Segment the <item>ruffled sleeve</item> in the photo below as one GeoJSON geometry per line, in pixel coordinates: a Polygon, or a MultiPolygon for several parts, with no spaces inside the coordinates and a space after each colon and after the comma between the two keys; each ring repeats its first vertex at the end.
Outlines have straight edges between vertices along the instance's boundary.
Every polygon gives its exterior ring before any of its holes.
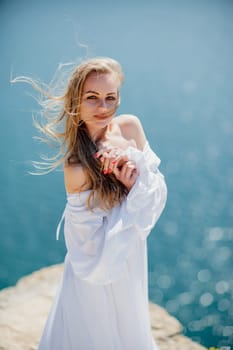
{"type": "Polygon", "coordinates": [[[167,188],[163,174],[159,170],[160,160],[150,147],[147,141],[143,151],[143,152],[131,147],[128,150],[128,157],[136,162],[139,171],[139,175],[135,184],[129,193],[126,203],[126,210],[141,238],[145,239],[148,235],[153,227],[156,223],[164,209],[167,198],[167,188]]]}
{"type": "Polygon", "coordinates": [[[115,207],[108,213],[98,209],[91,211],[85,207],[84,201],[86,194],[81,194],[80,198],[76,196],[69,196],[65,216],[65,237],[68,254],[67,254],[76,275],[80,278],[94,284],[107,284],[116,281],[122,274],[122,272],[126,267],[127,260],[133,248],[136,241],[146,238],[161,214],[166,202],[166,187],[163,175],[159,172],[158,168],[160,161],[150,148],[148,142],[144,148],[143,152],[131,147],[127,149],[128,158],[136,162],[139,170],[139,175],[135,184],[122,204],[115,207]]]}

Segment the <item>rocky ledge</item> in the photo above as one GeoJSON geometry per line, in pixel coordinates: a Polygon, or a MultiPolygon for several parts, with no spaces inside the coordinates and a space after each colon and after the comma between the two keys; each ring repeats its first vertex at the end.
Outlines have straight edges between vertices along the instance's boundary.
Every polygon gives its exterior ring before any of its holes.
{"type": "MultiPolygon", "coordinates": [[[[0,293],[0,350],[36,350],[43,327],[63,269],[63,265],[55,265],[50,267],[42,269],[20,279],[16,286],[4,289],[0,293]]],[[[188,338],[182,335],[182,325],[175,318],[168,314],[166,310],[157,305],[150,303],[150,309],[153,334],[161,350],[205,350],[204,347],[192,341],[188,338]]]]}

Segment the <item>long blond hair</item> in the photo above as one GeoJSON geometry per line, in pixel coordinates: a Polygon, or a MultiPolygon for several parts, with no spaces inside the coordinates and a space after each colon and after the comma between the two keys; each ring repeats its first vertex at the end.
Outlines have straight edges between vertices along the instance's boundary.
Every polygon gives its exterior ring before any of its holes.
{"type": "MultiPolygon", "coordinates": [[[[109,209],[122,201],[128,192],[125,186],[112,174],[104,175],[101,171],[101,161],[93,156],[98,149],[96,144],[91,138],[85,123],[81,120],[80,107],[83,90],[83,86],[88,76],[94,72],[98,74],[114,73],[118,79],[120,88],[124,80],[122,69],[119,63],[114,59],[107,57],[98,57],[83,61],[72,72],[65,90],[59,95],[54,96],[52,86],[46,87],[40,85],[32,79],[24,77],[19,77],[13,80],[13,82],[23,81],[29,83],[42,94],[39,102],[42,108],[41,113],[42,117],[45,122],[40,123],[35,120],[35,125],[42,135],[41,141],[54,141],[58,146],[58,150],[54,157],[44,157],[42,162],[33,162],[39,174],[44,174],[54,170],[63,164],[80,164],[86,173],[89,186],[91,190],[88,200],[89,209],[96,204],[105,209],[109,209]]],[[[118,99],[113,111],[113,115],[118,107],[120,98],[118,92],[118,99]]]]}

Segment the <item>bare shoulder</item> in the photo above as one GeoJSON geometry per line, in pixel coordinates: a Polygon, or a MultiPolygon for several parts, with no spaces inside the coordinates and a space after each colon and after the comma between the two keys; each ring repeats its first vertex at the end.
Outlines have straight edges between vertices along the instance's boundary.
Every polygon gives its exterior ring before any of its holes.
{"type": "Polygon", "coordinates": [[[65,165],[64,168],[64,176],[65,186],[67,193],[75,193],[84,191],[88,189],[88,185],[87,176],[81,165],[65,165]]]}
{"type": "Polygon", "coordinates": [[[122,136],[128,140],[134,140],[136,143],[138,149],[143,150],[144,146],[146,142],[146,138],[144,130],[140,120],[137,116],[128,114],[122,114],[115,118],[116,123],[117,123],[120,128],[122,135],[122,136]]]}

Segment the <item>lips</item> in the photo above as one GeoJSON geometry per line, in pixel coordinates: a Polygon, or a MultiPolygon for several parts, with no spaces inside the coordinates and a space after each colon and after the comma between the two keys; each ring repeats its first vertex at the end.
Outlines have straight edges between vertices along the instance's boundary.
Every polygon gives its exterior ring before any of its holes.
{"type": "Polygon", "coordinates": [[[95,118],[100,119],[105,119],[109,117],[109,115],[104,114],[100,114],[98,115],[94,115],[95,118]]]}

